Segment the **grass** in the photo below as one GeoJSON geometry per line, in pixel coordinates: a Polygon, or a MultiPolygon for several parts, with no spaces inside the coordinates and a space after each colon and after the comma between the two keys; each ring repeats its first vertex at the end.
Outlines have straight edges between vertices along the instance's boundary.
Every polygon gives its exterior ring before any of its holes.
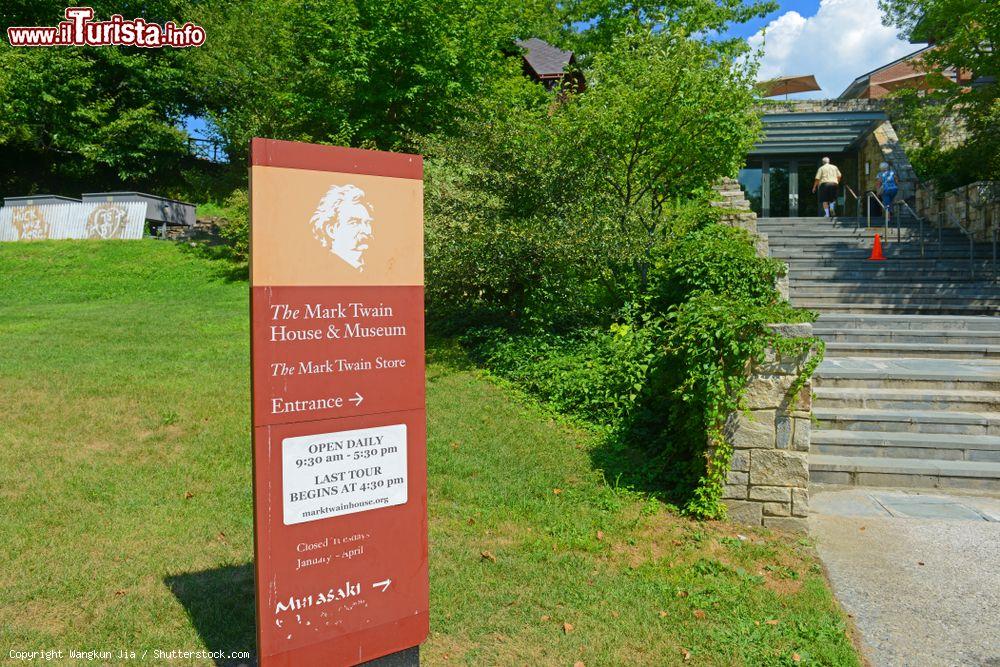
{"type": "MultiPolygon", "coordinates": [[[[0,652],[40,648],[253,650],[252,529],[248,412],[247,286],[224,264],[160,241],[134,242],[51,242],[0,245],[0,393],[5,407],[0,430],[0,652]]],[[[448,341],[435,341],[429,351],[428,380],[432,634],[422,650],[424,664],[525,665],[798,664],[854,665],[859,663],[812,549],[797,538],[680,519],[655,500],[608,483],[590,463],[596,435],[554,419],[539,407],[482,377],[448,341]]]]}

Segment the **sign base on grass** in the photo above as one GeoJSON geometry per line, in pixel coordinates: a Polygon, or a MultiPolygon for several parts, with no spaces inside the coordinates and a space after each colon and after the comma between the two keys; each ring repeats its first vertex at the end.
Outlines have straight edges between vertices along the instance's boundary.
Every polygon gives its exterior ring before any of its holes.
{"type": "Polygon", "coordinates": [[[251,324],[255,537],[258,643],[261,667],[293,665],[417,665],[417,647],[428,632],[427,520],[422,237],[422,162],[419,156],[256,139],[251,144],[251,324]]]}
{"type": "Polygon", "coordinates": [[[360,667],[419,667],[419,647],[413,647],[408,649],[387,655],[365,663],[360,667]]]}

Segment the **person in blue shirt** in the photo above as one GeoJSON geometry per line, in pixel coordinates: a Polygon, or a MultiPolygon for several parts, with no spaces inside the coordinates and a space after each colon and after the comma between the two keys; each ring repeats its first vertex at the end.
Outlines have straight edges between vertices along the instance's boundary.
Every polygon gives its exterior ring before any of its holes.
{"type": "Polygon", "coordinates": [[[894,169],[885,161],[880,164],[880,170],[876,177],[878,184],[878,193],[885,208],[885,212],[887,223],[891,216],[891,210],[893,201],[898,193],[898,180],[894,169]]]}

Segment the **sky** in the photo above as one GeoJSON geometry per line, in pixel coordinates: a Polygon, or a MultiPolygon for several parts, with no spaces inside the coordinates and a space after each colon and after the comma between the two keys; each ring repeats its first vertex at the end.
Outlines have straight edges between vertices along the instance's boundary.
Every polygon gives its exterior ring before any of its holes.
{"type": "Polygon", "coordinates": [[[823,90],[789,97],[836,98],[857,77],[923,47],[898,39],[896,28],[883,26],[876,0],[780,0],[780,9],[767,17],[731,29],[728,35],[746,38],[752,47],[764,49],[758,79],[764,80],[781,76],[813,74],[823,90]]]}

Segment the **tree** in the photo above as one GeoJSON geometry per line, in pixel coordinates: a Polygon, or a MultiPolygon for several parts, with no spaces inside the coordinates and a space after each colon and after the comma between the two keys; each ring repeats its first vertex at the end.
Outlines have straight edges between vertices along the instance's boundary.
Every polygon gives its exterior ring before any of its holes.
{"type": "Polygon", "coordinates": [[[997,82],[1000,71],[1000,4],[982,0],[880,0],[885,23],[898,27],[902,37],[914,41],[932,41],[935,47],[924,54],[925,68],[931,72],[941,72],[948,68],[973,74],[972,87],[964,87],[939,75],[933,76],[934,92],[925,97],[906,92],[898,98],[904,127],[914,130],[917,136],[917,169],[923,167],[926,175],[937,177],[947,187],[979,179],[1000,180],[1000,87],[997,82]],[[941,123],[956,116],[969,134],[963,146],[953,147],[942,141],[941,123]]]}
{"type": "MultiPolygon", "coordinates": [[[[4,42],[0,47],[0,143],[3,147],[0,187],[11,190],[51,189],[59,192],[85,188],[137,186],[174,173],[187,152],[185,135],[176,125],[192,103],[186,85],[181,53],[170,49],[132,49],[105,47],[14,48],[4,42]]],[[[11,25],[54,25],[63,18],[64,2],[19,2],[0,11],[1,30],[11,25]]],[[[106,19],[113,13],[141,15],[154,22],[182,19],[182,3],[165,0],[161,2],[94,2],[97,17],[106,19]]]]}
{"type": "MultiPolygon", "coordinates": [[[[676,34],[709,36],[724,33],[731,23],[743,23],[754,18],[761,17],[779,8],[775,0],[673,0],[669,2],[649,0],[571,0],[560,5],[564,16],[565,41],[586,61],[595,54],[610,51],[615,40],[627,34],[668,30],[676,34]]],[[[741,39],[729,39],[711,42],[713,47],[734,54],[747,50],[746,42],[741,39]]]]}
{"type": "Polygon", "coordinates": [[[503,0],[313,0],[262,0],[252,3],[234,1],[201,6],[197,14],[205,24],[212,44],[194,55],[197,91],[232,152],[244,156],[250,137],[261,136],[390,149],[412,149],[418,137],[453,129],[468,100],[476,98],[494,79],[518,75],[516,63],[506,56],[516,37],[550,29],[555,16],[542,0],[521,5],[503,0]]]}
{"type": "Polygon", "coordinates": [[[666,203],[690,196],[722,176],[735,174],[757,137],[760,126],[754,106],[754,66],[749,62],[719,55],[710,45],[676,34],[647,30],[615,40],[609,52],[596,55],[590,75],[593,86],[586,94],[573,97],[556,116],[563,160],[576,164],[572,174],[607,203],[609,232],[630,248],[636,267],[644,282],[651,249],[664,229],[666,203]]]}
{"type": "Polygon", "coordinates": [[[519,95],[509,91],[495,95],[496,103],[480,106],[480,117],[466,122],[457,134],[427,147],[431,165],[427,199],[429,300],[445,304],[443,310],[470,313],[473,308],[515,321],[531,318],[550,329],[609,319],[644,286],[654,247],[670,232],[675,202],[698,197],[718,177],[735,173],[758,134],[759,120],[754,109],[753,64],[720,56],[710,45],[671,33],[646,31],[616,40],[609,52],[594,57],[586,91],[578,94],[542,93],[540,85],[519,95]]]}

